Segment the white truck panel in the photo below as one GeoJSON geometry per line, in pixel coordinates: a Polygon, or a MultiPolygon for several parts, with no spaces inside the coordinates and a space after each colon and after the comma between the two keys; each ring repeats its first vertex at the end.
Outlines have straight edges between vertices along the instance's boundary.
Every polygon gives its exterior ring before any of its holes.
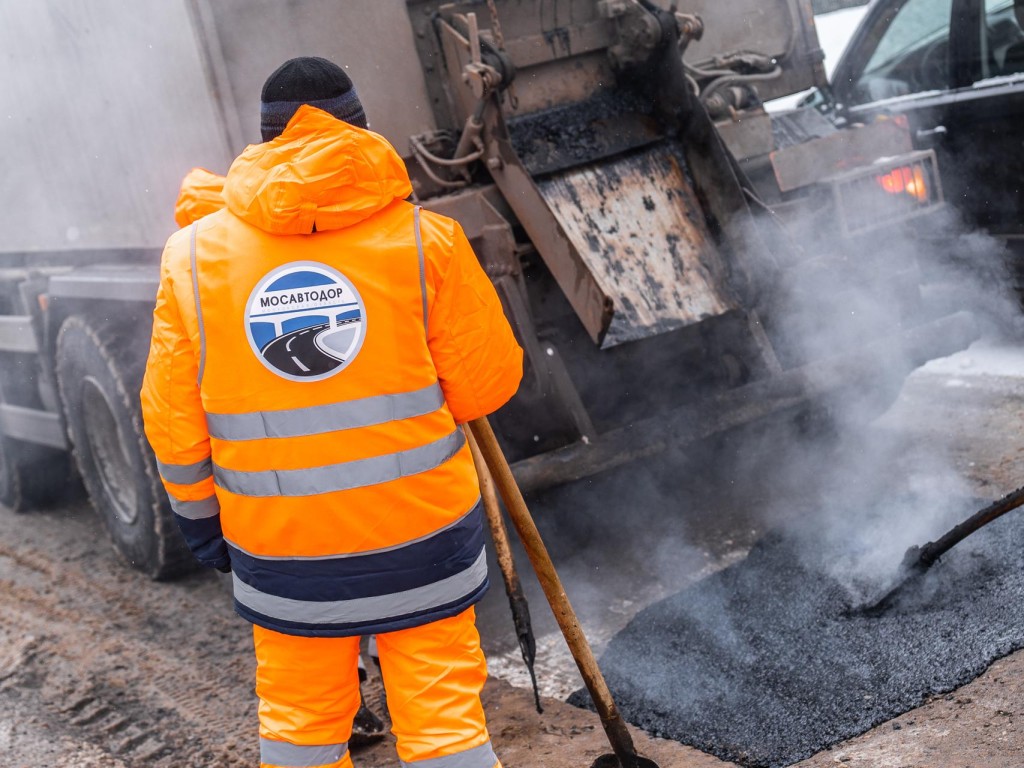
{"type": "Polygon", "coordinates": [[[373,130],[387,137],[404,156],[408,151],[408,137],[436,127],[414,41],[405,0],[221,0],[195,0],[204,35],[216,35],[206,43],[214,59],[211,70],[227,77],[227,84],[218,83],[238,116],[241,136],[233,137],[238,145],[260,141],[259,124],[260,91],[267,76],[287,59],[299,56],[322,56],[342,66],[353,79],[373,130]]]}
{"type": "Polygon", "coordinates": [[[0,252],[90,248],[159,246],[174,229],[172,210],[181,177],[194,165],[224,169],[230,155],[224,130],[211,97],[185,0],[39,0],[29,3],[0,4],[0,54],[5,64],[0,86],[0,132],[6,157],[0,194],[0,252]]]}

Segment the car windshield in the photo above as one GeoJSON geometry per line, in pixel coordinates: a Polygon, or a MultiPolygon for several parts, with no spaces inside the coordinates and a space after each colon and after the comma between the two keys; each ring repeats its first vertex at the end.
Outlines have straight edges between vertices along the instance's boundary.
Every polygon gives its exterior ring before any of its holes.
{"type": "Polygon", "coordinates": [[[1019,74],[1024,72],[1024,36],[1016,17],[1013,0],[985,0],[985,21],[980,39],[979,60],[974,70],[975,81],[983,81],[987,79],[1019,74]]]}
{"type": "Polygon", "coordinates": [[[949,79],[949,37],[952,0],[907,0],[902,3],[890,5],[880,17],[876,17],[869,39],[876,41],[859,76],[853,80],[855,87],[849,97],[852,103],[864,103],[948,87],[949,79]]]}
{"type": "Polygon", "coordinates": [[[898,11],[879,41],[878,45],[866,65],[863,76],[868,77],[888,70],[912,53],[929,44],[935,44],[948,38],[951,6],[951,0],[909,0],[898,11]]]}

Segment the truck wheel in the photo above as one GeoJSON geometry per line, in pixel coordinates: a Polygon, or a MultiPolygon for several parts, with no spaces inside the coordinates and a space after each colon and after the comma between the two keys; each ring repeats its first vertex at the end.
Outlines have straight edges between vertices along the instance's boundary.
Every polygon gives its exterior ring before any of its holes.
{"type": "Polygon", "coordinates": [[[155,579],[169,579],[194,568],[194,562],[176,525],[159,477],[154,457],[143,432],[139,396],[148,348],[148,335],[127,323],[78,315],[64,321],[57,339],[57,379],[76,463],[93,506],[102,517],[117,549],[133,566],[155,579]]]}

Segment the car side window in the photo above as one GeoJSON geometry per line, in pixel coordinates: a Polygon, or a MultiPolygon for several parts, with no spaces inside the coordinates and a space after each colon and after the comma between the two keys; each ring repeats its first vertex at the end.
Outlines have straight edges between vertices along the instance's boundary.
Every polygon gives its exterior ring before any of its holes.
{"type": "Polygon", "coordinates": [[[877,42],[855,84],[851,96],[852,103],[866,103],[923,91],[942,90],[949,87],[949,43],[952,0],[907,0],[895,6],[893,11],[882,16],[870,37],[877,42]]]}
{"type": "Polygon", "coordinates": [[[985,23],[982,30],[981,49],[982,53],[980,66],[974,76],[979,80],[1024,72],[1024,4],[1023,0],[985,0],[985,23]]]}

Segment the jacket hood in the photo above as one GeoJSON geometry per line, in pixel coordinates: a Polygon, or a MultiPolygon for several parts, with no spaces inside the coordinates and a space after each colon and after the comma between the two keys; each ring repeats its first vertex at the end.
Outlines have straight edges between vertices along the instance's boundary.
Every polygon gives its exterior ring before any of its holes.
{"type": "Polygon", "coordinates": [[[202,217],[219,210],[225,206],[223,191],[225,177],[201,168],[194,168],[183,179],[175,206],[175,221],[179,227],[186,227],[202,217]]]}
{"type": "Polygon", "coordinates": [[[378,134],[352,126],[319,109],[303,104],[292,118],[282,134],[270,142],[249,146],[233,163],[226,178],[224,195],[229,211],[248,223],[272,234],[289,235],[345,228],[362,221],[396,200],[408,197],[412,189],[405,165],[392,146],[378,134]]]}

